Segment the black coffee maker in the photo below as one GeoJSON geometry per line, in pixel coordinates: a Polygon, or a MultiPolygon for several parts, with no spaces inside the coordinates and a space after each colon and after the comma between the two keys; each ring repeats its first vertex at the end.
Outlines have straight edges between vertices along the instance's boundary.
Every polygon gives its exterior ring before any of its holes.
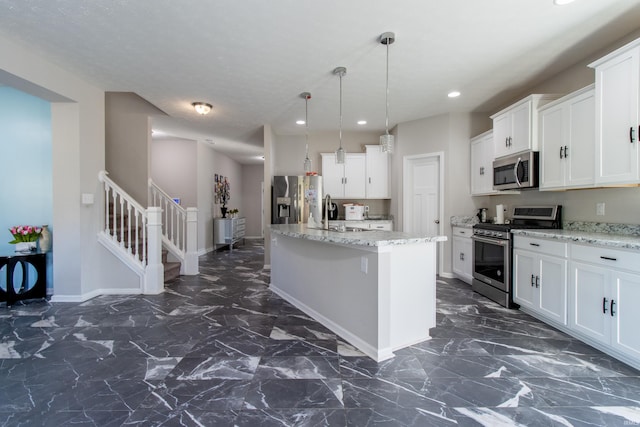
{"type": "Polygon", "coordinates": [[[481,223],[485,223],[488,222],[487,213],[488,213],[488,209],[486,208],[480,208],[477,213],[476,215],[481,223]]]}

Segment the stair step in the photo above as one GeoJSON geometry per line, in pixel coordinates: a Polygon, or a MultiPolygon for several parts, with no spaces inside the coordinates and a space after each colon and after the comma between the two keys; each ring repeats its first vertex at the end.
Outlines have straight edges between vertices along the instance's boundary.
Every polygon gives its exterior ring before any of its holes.
{"type": "Polygon", "coordinates": [[[180,276],[180,270],[181,264],[178,262],[167,262],[163,263],[164,269],[164,282],[166,283],[172,281],[180,276]]]}

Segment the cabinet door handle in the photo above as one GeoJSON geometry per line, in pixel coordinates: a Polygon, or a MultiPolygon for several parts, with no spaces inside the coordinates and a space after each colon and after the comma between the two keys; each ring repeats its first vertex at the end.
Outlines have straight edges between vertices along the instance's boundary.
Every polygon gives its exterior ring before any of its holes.
{"type": "Polygon", "coordinates": [[[603,314],[606,314],[607,310],[607,301],[608,301],[605,296],[604,298],[603,296],[602,309],[603,314]]]}
{"type": "Polygon", "coordinates": [[[505,140],[505,147],[508,147],[509,143],[509,137],[506,137],[505,140]]]}
{"type": "Polygon", "coordinates": [[[567,158],[568,158],[568,146],[565,146],[564,149],[564,157],[567,158]]]}
{"type": "Polygon", "coordinates": [[[615,300],[612,299],[610,303],[610,315],[613,317],[615,314],[614,310],[615,300]]]}
{"type": "Polygon", "coordinates": [[[535,282],[536,288],[539,288],[540,284],[540,280],[539,276],[536,276],[536,284],[535,282]]]}
{"type": "Polygon", "coordinates": [[[599,257],[604,260],[617,261],[617,259],[612,257],[602,256],[599,257]]]}
{"type": "Polygon", "coordinates": [[[531,286],[533,287],[535,284],[535,277],[532,273],[531,278],[531,286]]]}
{"type": "Polygon", "coordinates": [[[535,243],[530,243],[532,242],[528,243],[532,246],[539,247],[540,245],[541,244],[535,243]]]}
{"type": "Polygon", "coordinates": [[[634,131],[633,127],[630,127],[629,135],[630,141],[630,143],[633,143],[634,141],[634,131]]]}
{"type": "Polygon", "coordinates": [[[559,153],[560,157],[560,159],[563,159],[563,153],[564,147],[560,147],[559,153]]]}
{"type": "Polygon", "coordinates": [[[369,184],[371,184],[371,177],[368,178],[369,184]]]}
{"type": "Polygon", "coordinates": [[[480,173],[480,175],[484,175],[484,167],[480,167],[479,175],[480,173]]]}
{"type": "Polygon", "coordinates": [[[463,262],[464,260],[464,253],[461,253],[460,256],[460,258],[463,262]]]}

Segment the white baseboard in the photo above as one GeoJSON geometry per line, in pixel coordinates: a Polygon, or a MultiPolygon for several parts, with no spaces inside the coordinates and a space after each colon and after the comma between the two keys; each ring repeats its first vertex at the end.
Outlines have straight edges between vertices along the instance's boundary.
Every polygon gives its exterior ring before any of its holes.
{"type": "Polygon", "coordinates": [[[139,288],[134,288],[118,289],[110,288],[108,289],[98,289],[84,294],[78,295],[65,295],[55,294],[51,296],[51,302],[83,302],[94,298],[103,295],[136,295],[143,294],[139,288]]]}

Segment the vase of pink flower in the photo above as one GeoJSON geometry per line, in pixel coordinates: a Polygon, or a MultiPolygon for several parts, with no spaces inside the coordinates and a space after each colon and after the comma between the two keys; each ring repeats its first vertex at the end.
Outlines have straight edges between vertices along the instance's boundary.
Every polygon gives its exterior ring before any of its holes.
{"type": "Polygon", "coordinates": [[[15,250],[17,252],[28,252],[35,251],[37,246],[37,242],[42,232],[42,228],[36,226],[24,225],[20,225],[9,228],[9,229],[14,239],[8,243],[16,245],[15,250]]]}

